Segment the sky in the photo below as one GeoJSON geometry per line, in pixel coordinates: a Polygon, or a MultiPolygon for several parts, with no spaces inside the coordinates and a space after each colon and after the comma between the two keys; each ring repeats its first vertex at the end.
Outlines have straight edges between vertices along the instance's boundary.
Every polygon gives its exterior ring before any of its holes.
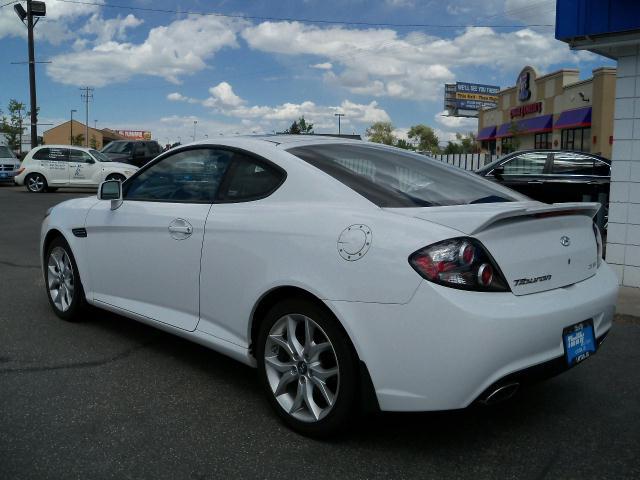
{"type": "MultiPolygon", "coordinates": [[[[587,52],[572,52],[565,44],[554,39],[555,0],[263,0],[177,1],[151,0],[46,0],[48,14],[36,27],[36,60],[44,63],[37,64],[37,89],[40,123],[58,124],[69,119],[71,108],[79,111],[74,117],[84,122],[85,116],[80,87],[94,87],[88,121],[99,128],[149,130],[160,143],[186,142],[196,140],[223,135],[282,132],[300,115],[313,124],[317,133],[337,133],[337,113],[342,113],[342,132],[361,134],[375,121],[392,121],[398,136],[404,138],[411,125],[426,124],[435,129],[442,143],[454,138],[456,132],[476,131],[478,120],[443,116],[443,84],[462,81],[508,87],[515,84],[517,73],[527,64],[544,74],[563,68],[580,68],[582,79],[590,76],[593,68],[614,64],[609,60],[587,52]]],[[[29,103],[28,66],[14,63],[27,61],[26,29],[10,5],[0,8],[0,107],[5,111],[10,98],[29,103]]],[[[51,126],[40,125],[39,134],[51,126]]]]}

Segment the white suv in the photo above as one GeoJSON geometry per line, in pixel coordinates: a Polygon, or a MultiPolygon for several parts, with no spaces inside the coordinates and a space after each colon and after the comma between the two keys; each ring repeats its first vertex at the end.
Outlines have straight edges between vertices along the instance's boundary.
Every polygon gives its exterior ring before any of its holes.
{"type": "Polygon", "coordinates": [[[105,155],[94,149],[62,145],[47,145],[33,148],[26,156],[22,163],[22,167],[18,172],[14,180],[17,185],[25,185],[28,191],[36,193],[47,191],[53,191],[61,187],[88,188],[96,188],[102,181],[116,179],[122,181],[129,177],[137,170],[135,166],[123,163],[113,162],[105,155]]]}

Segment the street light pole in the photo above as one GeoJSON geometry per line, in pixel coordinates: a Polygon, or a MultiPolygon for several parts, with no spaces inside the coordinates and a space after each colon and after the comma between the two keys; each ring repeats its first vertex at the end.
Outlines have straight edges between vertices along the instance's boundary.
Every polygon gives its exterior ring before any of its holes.
{"type": "Polygon", "coordinates": [[[196,137],[196,130],[197,120],[194,120],[194,127],[193,140],[195,143],[196,137]]]}
{"type": "Polygon", "coordinates": [[[70,122],[70,145],[73,145],[73,113],[78,111],[75,109],[71,109],[70,114],[71,119],[70,122]]]}
{"type": "Polygon", "coordinates": [[[30,114],[31,130],[30,128],[31,138],[31,148],[35,148],[37,145],[37,103],[36,94],[35,71],[35,64],[34,41],[33,31],[34,25],[32,7],[32,0],[27,0],[27,17],[28,39],[29,80],[30,86],[30,106],[31,110],[30,114]]]}
{"type": "Polygon", "coordinates": [[[335,113],[334,116],[338,117],[338,135],[342,134],[341,133],[341,117],[342,117],[346,114],[342,113],[335,113]]]}

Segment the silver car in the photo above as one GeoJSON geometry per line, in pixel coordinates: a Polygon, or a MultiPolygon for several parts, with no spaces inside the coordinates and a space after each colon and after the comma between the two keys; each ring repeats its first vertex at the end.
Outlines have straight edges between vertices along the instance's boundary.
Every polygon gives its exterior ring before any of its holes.
{"type": "Polygon", "coordinates": [[[9,147],[0,144],[0,183],[9,182],[13,184],[15,176],[20,168],[20,160],[18,160],[14,153],[9,147]]]}

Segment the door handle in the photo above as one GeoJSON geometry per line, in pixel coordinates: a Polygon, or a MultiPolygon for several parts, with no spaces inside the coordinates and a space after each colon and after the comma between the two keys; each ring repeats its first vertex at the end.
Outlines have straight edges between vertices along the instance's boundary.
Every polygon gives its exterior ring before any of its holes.
{"type": "Polygon", "coordinates": [[[169,226],[169,231],[173,233],[177,233],[190,234],[192,233],[192,227],[190,226],[169,226]]]}
{"type": "Polygon", "coordinates": [[[193,228],[191,224],[186,220],[181,218],[177,218],[172,221],[169,226],[168,230],[172,237],[177,240],[187,239],[193,232],[193,228]]]}

